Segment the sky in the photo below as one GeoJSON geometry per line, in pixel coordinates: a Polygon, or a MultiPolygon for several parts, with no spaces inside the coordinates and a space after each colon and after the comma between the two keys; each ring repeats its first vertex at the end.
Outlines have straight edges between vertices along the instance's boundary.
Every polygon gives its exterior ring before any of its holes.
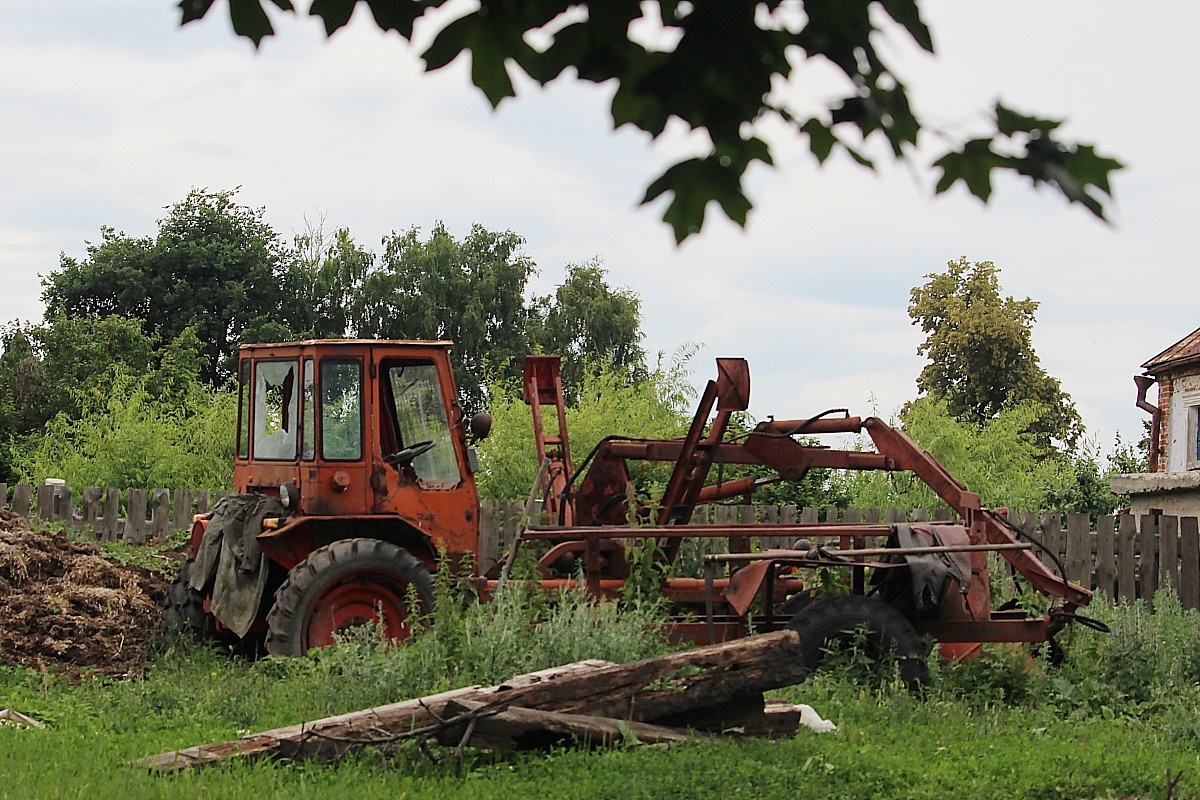
{"type": "MultiPolygon", "coordinates": [[[[469,83],[466,58],[424,75],[418,49],[374,27],[361,10],[347,28],[327,40],[317,19],[275,13],[278,33],[259,49],[232,34],[222,1],[203,20],[180,28],[175,3],[161,0],[3,0],[0,17],[0,321],[41,319],[40,277],[57,268],[60,253],[80,259],[105,225],[134,236],[153,235],[166,209],[193,188],[232,189],[288,239],[311,223],[348,228],[359,243],[378,251],[381,237],[416,226],[428,232],[439,219],[458,237],[474,225],[520,233],[540,271],[531,289],[549,293],[569,264],[600,258],[612,282],[641,296],[646,351],[670,355],[686,342],[704,345],[691,364],[697,384],[715,375],[714,357],[743,356],[750,361],[753,415],[801,418],[834,407],[889,417],[916,394],[921,336],[906,314],[910,290],[960,256],[998,264],[1004,293],[1041,302],[1032,339],[1044,367],[1075,400],[1091,437],[1106,451],[1117,432],[1136,442],[1146,415],[1135,408],[1132,377],[1142,363],[1199,326],[1200,273],[1194,267],[1196,203],[1188,198],[1200,175],[1192,144],[1198,121],[1191,75],[1200,4],[1175,0],[1136,4],[1096,0],[938,0],[920,3],[938,55],[930,57],[899,33],[882,44],[920,114],[949,136],[967,136],[998,98],[1020,111],[1067,120],[1062,132],[1126,163],[1115,177],[1111,226],[1018,179],[1001,178],[987,207],[958,188],[934,198],[936,136],[908,164],[882,159],[875,173],[836,158],[820,168],[799,138],[768,125],[777,168],[753,168],[746,184],[755,207],[744,230],[711,211],[702,232],[678,246],[660,218],[666,204],[638,205],[648,182],[703,143],[674,127],[656,141],[633,129],[611,130],[611,88],[562,78],[543,89],[526,81],[495,111],[469,83]]],[[[782,93],[814,109],[845,92],[825,67],[806,63],[782,93]]]]}

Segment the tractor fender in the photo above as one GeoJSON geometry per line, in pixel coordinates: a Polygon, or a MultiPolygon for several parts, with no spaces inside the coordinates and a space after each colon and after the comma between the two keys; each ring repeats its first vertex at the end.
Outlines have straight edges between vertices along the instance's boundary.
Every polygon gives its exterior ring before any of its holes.
{"type": "Polygon", "coordinates": [[[401,547],[422,561],[431,571],[435,571],[440,552],[435,543],[426,535],[399,516],[391,515],[345,516],[321,516],[303,515],[288,519],[277,528],[263,530],[257,537],[259,548],[270,559],[289,571],[316,550],[339,540],[355,538],[377,539],[401,547]]]}

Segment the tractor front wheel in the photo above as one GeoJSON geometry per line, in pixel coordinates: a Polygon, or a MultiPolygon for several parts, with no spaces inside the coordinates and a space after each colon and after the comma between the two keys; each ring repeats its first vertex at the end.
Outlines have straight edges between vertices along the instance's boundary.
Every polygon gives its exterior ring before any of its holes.
{"type": "Polygon", "coordinates": [[[411,634],[411,623],[408,607],[410,588],[426,613],[433,608],[433,581],[425,564],[403,548],[378,539],[357,538],[338,541],[317,549],[290,571],[286,580],[276,593],[274,604],[267,617],[266,650],[273,656],[302,656],[311,649],[334,644],[335,635],[364,624],[378,624],[388,639],[401,642],[411,634]]]}
{"type": "Polygon", "coordinates": [[[912,624],[898,611],[877,598],[858,595],[843,595],[818,600],[797,613],[786,626],[799,633],[804,670],[806,674],[816,669],[833,653],[840,651],[863,657],[877,664],[894,659],[899,677],[910,690],[917,690],[929,680],[927,660],[928,649],[912,624]]]}

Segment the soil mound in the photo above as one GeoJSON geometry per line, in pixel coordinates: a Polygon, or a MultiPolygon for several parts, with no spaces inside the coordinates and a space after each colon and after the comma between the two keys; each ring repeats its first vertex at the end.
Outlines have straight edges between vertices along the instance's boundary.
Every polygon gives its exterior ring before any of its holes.
{"type": "Polygon", "coordinates": [[[96,543],[70,541],[63,532],[31,531],[21,517],[0,509],[0,665],[26,667],[78,676],[86,674],[125,677],[141,672],[149,649],[157,643],[166,582],[144,569],[103,558],[96,543]]]}

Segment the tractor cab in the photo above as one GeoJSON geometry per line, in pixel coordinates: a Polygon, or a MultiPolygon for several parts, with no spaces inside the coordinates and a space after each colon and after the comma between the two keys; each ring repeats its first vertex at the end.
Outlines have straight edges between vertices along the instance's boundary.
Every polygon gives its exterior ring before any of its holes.
{"type": "MultiPolygon", "coordinates": [[[[468,439],[484,436],[490,420],[479,414],[467,424],[454,385],[449,358],[450,341],[322,340],[295,343],[245,345],[240,350],[238,435],[234,474],[236,491],[243,495],[260,494],[276,496],[289,514],[283,528],[263,538],[265,553],[296,535],[303,540],[295,555],[345,536],[349,527],[395,542],[432,561],[440,553],[478,552],[477,496],[473,475],[477,463],[468,439]]],[[[286,566],[295,559],[280,551],[277,558],[286,566]]]]}

